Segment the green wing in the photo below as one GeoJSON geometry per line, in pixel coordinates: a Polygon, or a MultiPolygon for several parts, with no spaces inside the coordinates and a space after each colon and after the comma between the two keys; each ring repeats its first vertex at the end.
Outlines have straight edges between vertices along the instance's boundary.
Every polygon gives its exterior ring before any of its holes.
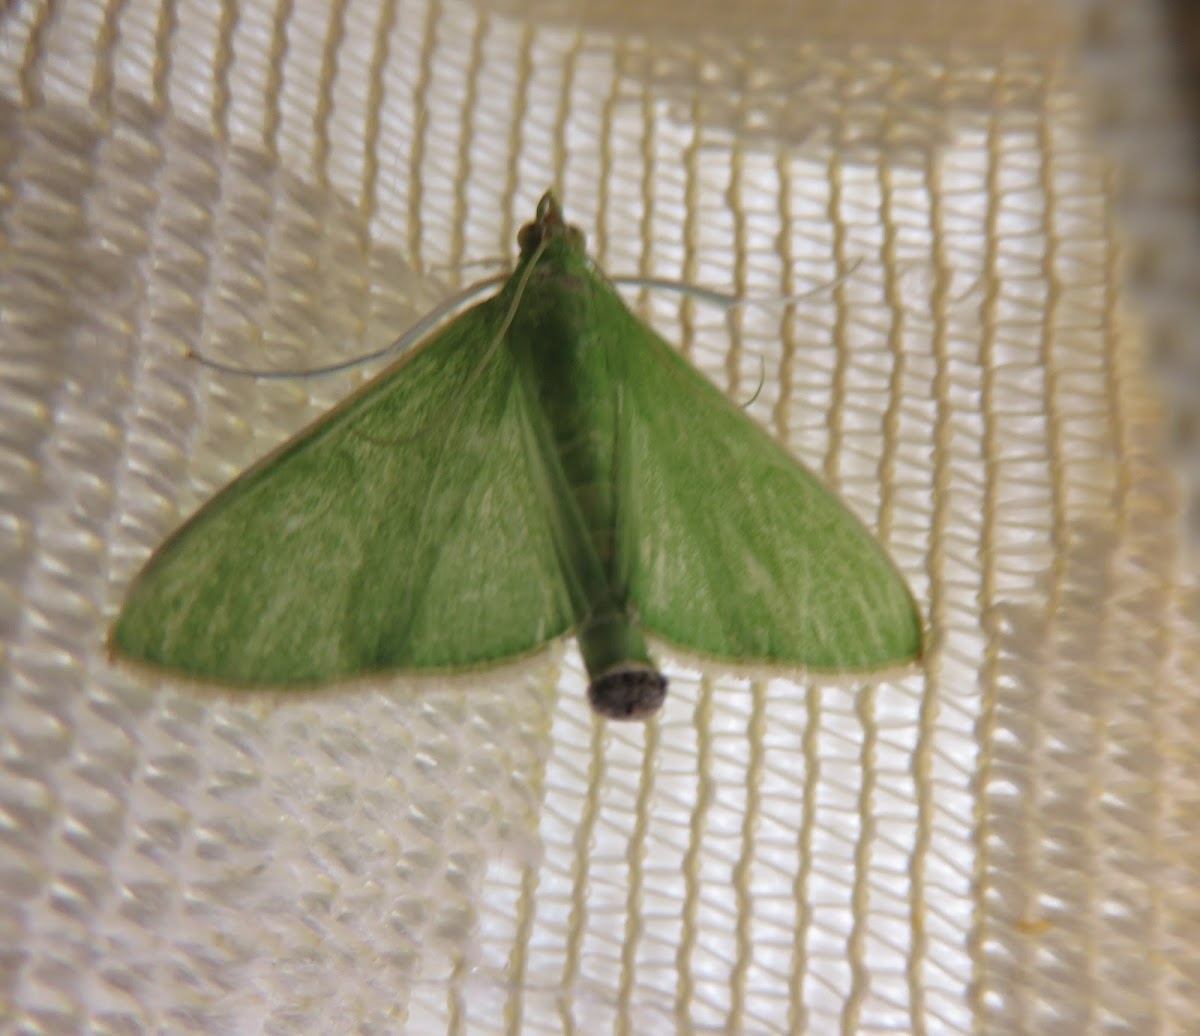
{"type": "Polygon", "coordinates": [[[563,540],[547,496],[561,491],[535,455],[519,377],[510,350],[496,341],[507,304],[490,300],[470,310],[424,347],[404,359],[212,499],[157,552],[134,582],[111,639],[115,650],[126,656],[198,678],[240,686],[316,685],[378,671],[462,669],[524,655],[573,626],[572,590],[564,581],[555,544],[563,540]]]}
{"type": "Polygon", "coordinates": [[[904,581],[875,539],[828,489],[672,349],[630,314],[623,347],[628,439],[620,448],[626,462],[621,490],[627,501],[620,530],[631,599],[646,629],[677,646],[717,660],[801,667],[824,672],[864,671],[919,659],[922,635],[920,616],[904,581]]]}

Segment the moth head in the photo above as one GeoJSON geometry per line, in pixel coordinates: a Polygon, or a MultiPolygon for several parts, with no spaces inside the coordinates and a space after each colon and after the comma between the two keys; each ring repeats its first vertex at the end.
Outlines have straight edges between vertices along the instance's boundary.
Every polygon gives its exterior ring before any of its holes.
{"type": "Polygon", "coordinates": [[[585,236],[577,227],[567,224],[564,219],[561,206],[554,192],[550,190],[545,193],[538,204],[534,221],[523,226],[519,231],[517,240],[523,257],[526,257],[544,243],[548,244],[555,239],[562,238],[579,251],[584,251],[586,246],[585,236]]]}

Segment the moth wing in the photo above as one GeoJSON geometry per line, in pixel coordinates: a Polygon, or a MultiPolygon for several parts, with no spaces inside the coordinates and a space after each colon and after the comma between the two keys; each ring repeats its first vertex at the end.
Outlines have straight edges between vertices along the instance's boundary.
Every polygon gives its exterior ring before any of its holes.
{"type": "Polygon", "coordinates": [[[569,630],[575,621],[570,589],[559,567],[553,509],[544,505],[554,487],[531,445],[516,363],[504,342],[496,341],[505,315],[493,300],[481,303],[217,494],[156,553],[134,581],[111,638],[118,654],[201,679],[236,686],[317,685],[384,670],[460,670],[522,656],[569,630]]]}
{"type": "Polygon", "coordinates": [[[904,580],[878,542],[834,494],[658,336],[631,315],[624,336],[627,441],[623,444],[625,519],[620,525],[630,597],[646,629],[672,644],[716,660],[804,668],[822,672],[868,671],[915,660],[922,654],[921,617],[904,580]]]}

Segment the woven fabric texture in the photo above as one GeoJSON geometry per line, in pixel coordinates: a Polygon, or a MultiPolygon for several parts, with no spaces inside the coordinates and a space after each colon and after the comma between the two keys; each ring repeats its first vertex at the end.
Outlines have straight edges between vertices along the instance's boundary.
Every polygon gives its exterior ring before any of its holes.
{"type": "Polygon", "coordinates": [[[1112,156],[1095,142],[1087,78],[1071,59],[1085,5],[1003,2],[667,4],[379,0],[225,3],[13,3],[0,16],[0,624],[0,1031],[31,1033],[1152,1033],[1194,1032],[1200,945],[1200,597],[1187,554],[1157,382],[1150,378],[1125,280],[1112,156]],[[211,493],[376,371],[369,365],[322,379],[234,377],[201,367],[188,352],[255,369],[298,371],[376,350],[480,272],[472,263],[513,259],[516,231],[551,185],[606,272],[677,280],[765,301],[728,310],[666,291],[631,292],[640,313],[836,490],[881,539],[909,579],[932,631],[924,670],[895,682],[832,683],[720,678],[665,659],[672,694],[658,720],[628,727],[593,719],[575,646],[462,689],[379,681],[350,691],[256,696],[178,686],[112,665],[104,641],[130,578],[164,537],[211,493]]]}

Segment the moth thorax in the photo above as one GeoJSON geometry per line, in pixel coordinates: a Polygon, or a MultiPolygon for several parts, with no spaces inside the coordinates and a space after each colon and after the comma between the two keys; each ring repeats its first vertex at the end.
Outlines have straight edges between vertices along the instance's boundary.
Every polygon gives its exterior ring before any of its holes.
{"type": "Polygon", "coordinates": [[[603,673],[591,681],[588,691],[589,702],[597,713],[611,720],[638,720],[647,719],[659,710],[665,700],[668,682],[664,676],[652,667],[635,663],[624,663],[603,673]]]}

